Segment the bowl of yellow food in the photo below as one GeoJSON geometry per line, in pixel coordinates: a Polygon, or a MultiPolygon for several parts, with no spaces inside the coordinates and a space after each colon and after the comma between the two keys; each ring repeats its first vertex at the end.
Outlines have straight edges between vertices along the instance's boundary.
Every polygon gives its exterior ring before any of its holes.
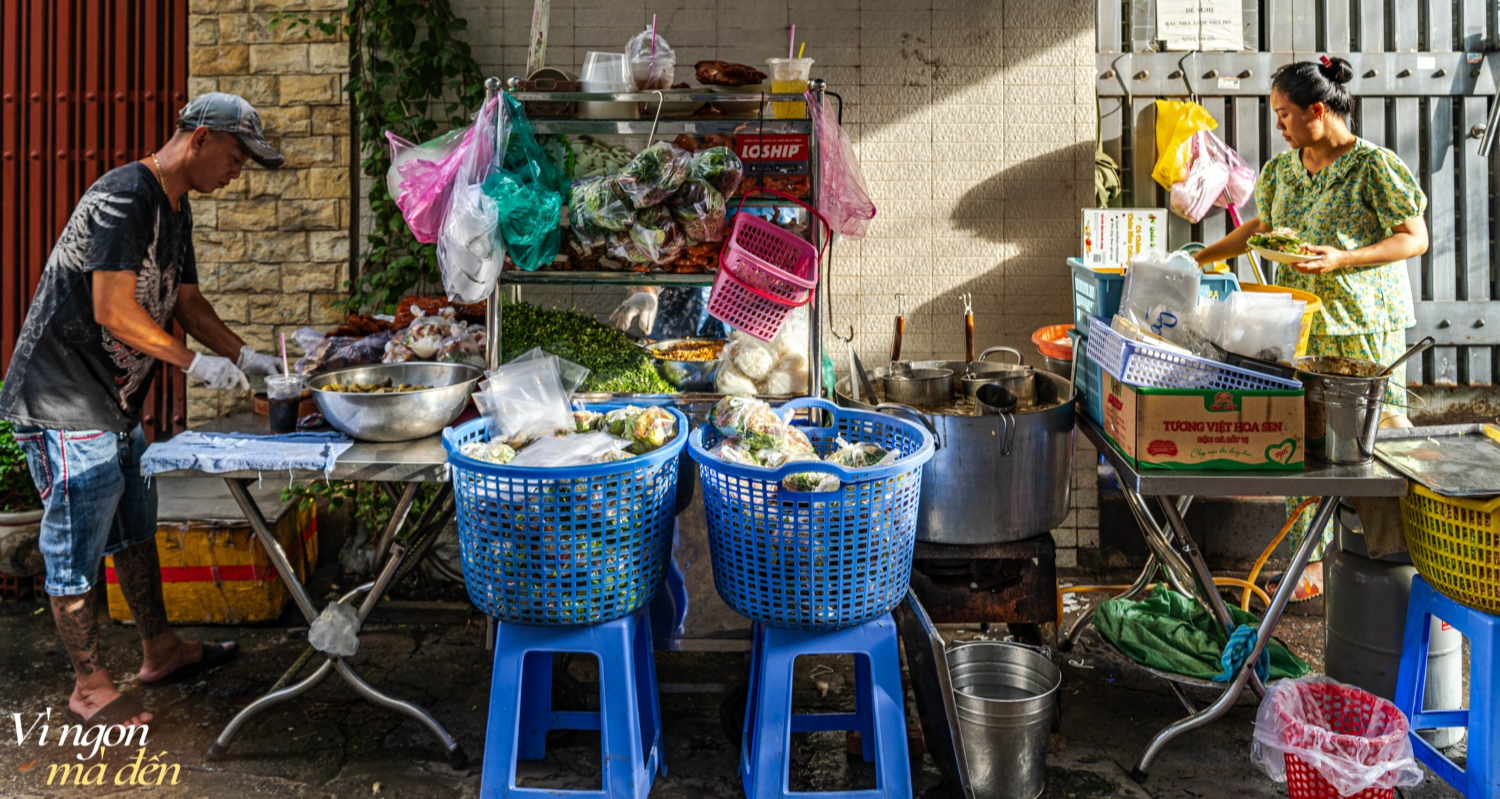
{"type": "Polygon", "coordinates": [[[353,367],[326,372],[310,378],[307,383],[326,421],[337,430],[357,439],[378,442],[406,441],[435,435],[460,416],[483,372],[476,367],[462,363],[411,362],[353,367]]]}

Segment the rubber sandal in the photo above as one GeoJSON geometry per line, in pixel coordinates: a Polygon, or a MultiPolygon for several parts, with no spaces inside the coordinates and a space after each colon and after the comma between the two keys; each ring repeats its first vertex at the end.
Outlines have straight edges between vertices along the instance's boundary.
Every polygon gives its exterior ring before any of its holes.
{"type": "Polygon", "coordinates": [[[234,658],[240,650],[236,641],[226,641],[219,643],[200,643],[201,655],[199,660],[181,666],[164,676],[156,680],[140,682],[149,685],[161,685],[174,683],[225,664],[234,658]]]}
{"type": "Polygon", "coordinates": [[[124,723],[148,711],[144,708],[134,695],[121,693],[117,698],[95,712],[91,717],[85,718],[69,709],[64,712],[66,716],[87,726],[103,725],[105,729],[124,725],[124,723]]]}

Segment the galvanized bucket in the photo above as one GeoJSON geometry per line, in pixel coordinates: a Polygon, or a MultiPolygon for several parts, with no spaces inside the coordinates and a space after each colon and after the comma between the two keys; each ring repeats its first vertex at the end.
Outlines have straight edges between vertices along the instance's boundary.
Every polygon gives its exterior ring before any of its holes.
{"type": "Polygon", "coordinates": [[[1061,672],[1049,658],[1034,648],[1003,642],[971,642],[949,649],[947,659],[969,779],[975,799],[1036,799],[1045,789],[1045,759],[1048,737],[1053,723],[1061,672]]]}
{"type": "Polygon", "coordinates": [[[1389,377],[1376,376],[1383,369],[1379,365],[1362,360],[1332,356],[1297,358],[1297,376],[1304,386],[1305,433],[1308,456],[1333,464],[1363,464],[1373,461],[1375,436],[1382,414],[1382,399],[1389,377]]]}

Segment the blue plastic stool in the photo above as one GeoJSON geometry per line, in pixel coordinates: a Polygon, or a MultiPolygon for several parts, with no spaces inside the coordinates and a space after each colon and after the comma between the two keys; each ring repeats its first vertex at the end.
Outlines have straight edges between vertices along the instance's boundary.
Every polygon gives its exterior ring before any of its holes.
{"type": "Polygon", "coordinates": [[[791,630],[755,623],[750,681],[740,766],[743,786],[748,799],[768,799],[774,797],[827,797],[831,799],[910,799],[912,792],[896,627],[890,613],[852,628],[828,632],[791,630]],[[876,764],[876,789],[835,792],[793,792],[789,790],[791,734],[816,731],[859,731],[864,759],[876,764]],[[793,666],[799,656],[853,654],[857,712],[836,714],[792,714],[793,666]]]}
{"type": "Polygon", "coordinates": [[[1469,799],[1489,799],[1500,796],[1500,679],[1500,618],[1462,605],[1433,589],[1420,575],[1412,582],[1395,703],[1410,720],[1412,732],[1410,736],[1416,758],[1469,799]],[[1426,684],[1431,617],[1436,616],[1468,638],[1471,647],[1469,709],[1422,710],[1422,689],[1426,684]],[[1466,768],[1462,770],[1416,734],[1417,730],[1444,727],[1467,727],[1468,753],[1466,768]]]}
{"type": "Polygon", "coordinates": [[[658,772],[666,774],[649,613],[644,607],[624,618],[593,625],[567,626],[531,626],[501,622],[496,625],[495,655],[480,795],[482,799],[502,797],[593,797],[599,799],[645,799],[658,772]],[[549,730],[600,730],[602,750],[603,791],[579,791],[516,787],[517,760],[539,760],[544,756],[546,736],[549,730]],[[587,653],[598,657],[601,712],[556,711],[551,707],[552,657],[555,652],[587,653]]]}

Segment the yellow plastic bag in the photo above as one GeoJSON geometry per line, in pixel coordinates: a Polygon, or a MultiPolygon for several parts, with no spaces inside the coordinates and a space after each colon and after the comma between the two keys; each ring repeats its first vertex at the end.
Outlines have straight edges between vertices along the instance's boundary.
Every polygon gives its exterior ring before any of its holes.
{"type": "Polygon", "coordinates": [[[1156,143],[1158,158],[1152,174],[1153,179],[1165,189],[1169,190],[1186,176],[1191,156],[1190,140],[1193,134],[1205,130],[1211,131],[1218,127],[1218,123],[1204,107],[1192,101],[1156,100],[1156,143]]]}

